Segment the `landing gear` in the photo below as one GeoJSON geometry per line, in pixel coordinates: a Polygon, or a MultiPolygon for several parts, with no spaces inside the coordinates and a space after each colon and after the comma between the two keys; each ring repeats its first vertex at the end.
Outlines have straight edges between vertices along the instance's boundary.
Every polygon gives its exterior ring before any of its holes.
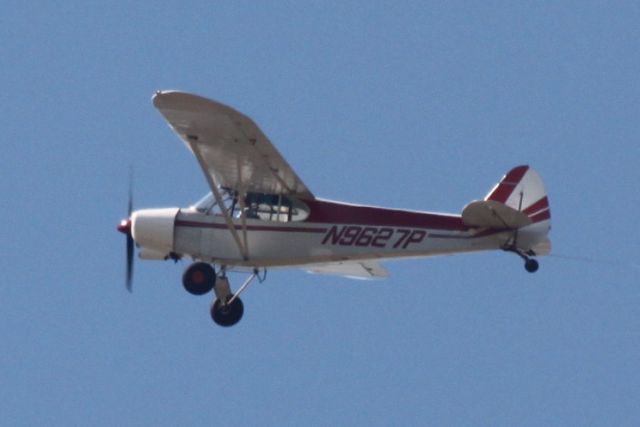
{"type": "Polygon", "coordinates": [[[536,272],[539,268],[539,264],[537,260],[530,257],[534,255],[533,251],[525,252],[515,247],[504,247],[503,250],[514,253],[521,257],[524,261],[524,266],[526,271],[530,273],[536,272]]]}
{"type": "Polygon", "coordinates": [[[194,295],[203,295],[209,292],[214,288],[216,281],[216,275],[213,267],[209,264],[201,262],[197,262],[188,267],[185,271],[182,278],[183,285],[185,289],[188,292],[194,295]]]}
{"type": "Polygon", "coordinates": [[[212,318],[215,323],[221,326],[226,327],[233,326],[241,320],[244,310],[243,304],[239,296],[251,283],[256,277],[261,283],[266,277],[266,269],[260,278],[258,268],[254,269],[253,273],[248,277],[235,294],[231,290],[229,281],[226,275],[226,267],[223,265],[217,275],[214,269],[210,264],[202,262],[196,262],[188,267],[183,274],[183,286],[190,293],[194,295],[203,295],[213,290],[215,293],[215,300],[211,307],[210,312],[212,318]]]}
{"type": "Polygon", "coordinates": [[[222,303],[220,299],[216,299],[211,308],[210,313],[214,322],[219,325],[225,327],[229,327],[234,325],[240,321],[243,315],[244,309],[241,299],[237,297],[233,298],[233,295],[228,295],[225,299],[225,303],[222,303]]]}
{"type": "Polygon", "coordinates": [[[231,290],[228,278],[223,270],[219,276],[214,289],[216,298],[210,309],[211,316],[215,323],[221,326],[226,327],[233,326],[241,320],[244,311],[243,304],[238,296],[242,288],[234,295],[231,290]]]}

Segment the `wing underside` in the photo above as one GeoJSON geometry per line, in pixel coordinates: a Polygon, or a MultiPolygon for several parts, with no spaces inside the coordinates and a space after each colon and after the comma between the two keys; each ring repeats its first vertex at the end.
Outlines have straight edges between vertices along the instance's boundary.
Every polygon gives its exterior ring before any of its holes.
{"type": "Polygon", "coordinates": [[[211,186],[218,186],[241,192],[294,195],[306,199],[313,199],[314,196],[260,129],[250,118],[223,104],[195,95],[174,91],[156,92],[153,98],[153,102],[171,126],[197,158],[211,186]]]}

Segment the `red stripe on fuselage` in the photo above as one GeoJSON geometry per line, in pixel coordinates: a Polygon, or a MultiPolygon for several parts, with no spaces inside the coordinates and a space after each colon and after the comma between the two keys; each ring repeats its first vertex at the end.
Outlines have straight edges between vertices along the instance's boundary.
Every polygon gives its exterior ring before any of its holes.
{"type": "MultiPolygon", "coordinates": [[[[350,225],[407,228],[449,231],[465,231],[470,229],[464,225],[460,216],[374,207],[368,206],[346,204],[342,203],[315,199],[303,201],[310,209],[310,215],[302,222],[288,223],[268,222],[275,225],[257,225],[246,223],[247,230],[264,231],[273,231],[323,233],[328,229],[323,225],[350,225]],[[317,223],[318,227],[314,227],[317,223]]],[[[187,219],[179,219],[175,222],[177,226],[222,229],[228,228],[226,224],[214,223],[195,220],[191,221],[187,219]]],[[[236,222],[234,228],[241,231],[242,225],[236,222]]]]}
{"type": "Polygon", "coordinates": [[[333,224],[347,224],[394,227],[419,228],[441,230],[449,230],[464,231],[468,229],[463,223],[461,217],[457,215],[438,214],[423,212],[415,212],[404,210],[392,209],[358,205],[353,205],[316,199],[303,201],[310,207],[310,216],[304,221],[310,223],[333,224]]]}
{"type": "MultiPolygon", "coordinates": [[[[254,231],[266,231],[289,232],[320,233],[325,233],[328,228],[314,227],[303,227],[283,226],[279,226],[247,225],[247,230],[254,231]]],[[[224,224],[194,221],[176,220],[176,226],[196,228],[228,229],[228,225],[224,224]]],[[[242,230],[242,226],[236,223],[234,227],[237,230],[242,230]]]]}

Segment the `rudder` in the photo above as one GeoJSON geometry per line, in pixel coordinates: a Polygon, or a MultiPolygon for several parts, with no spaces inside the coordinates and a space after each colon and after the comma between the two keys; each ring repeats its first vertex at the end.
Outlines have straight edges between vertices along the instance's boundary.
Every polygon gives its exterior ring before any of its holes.
{"type": "Polygon", "coordinates": [[[531,219],[532,223],[537,223],[550,220],[550,207],[548,198],[540,175],[534,170],[526,165],[516,167],[509,171],[491,191],[487,195],[484,200],[501,203],[517,211],[521,212],[531,219]]]}

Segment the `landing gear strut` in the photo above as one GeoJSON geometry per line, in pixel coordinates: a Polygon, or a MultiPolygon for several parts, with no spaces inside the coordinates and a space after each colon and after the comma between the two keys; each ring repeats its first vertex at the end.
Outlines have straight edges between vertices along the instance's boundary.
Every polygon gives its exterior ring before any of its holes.
{"type": "Polygon", "coordinates": [[[251,283],[256,277],[261,283],[266,277],[266,269],[263,276],[259,278],[258,269],[254,270],[252,275],[243,283],[235,294],[231,290],[224,266],[220,270],[217,275],[212,265],[202,262],[196,262],[189,266],[185,271],[183,275],[183,286],[190,293],[194,295],[203,295],[213,290],[216,297],[211,307],[210,312],[213,321],[219,325],[226,327],[233,326],[241,320],[244,310],[243,304],[239,296],[251,283]]]}
{"type": "Polygon", "coordinates": [[[241,320],[244,310],[243,304],[238,295],[241,290],[234,295],[231,290],[229,282],[223,269],[218,276],[214,290],[216,298],[210,309],[211,318],[218,325],[226,327],[233,326],[241,320]]]}

